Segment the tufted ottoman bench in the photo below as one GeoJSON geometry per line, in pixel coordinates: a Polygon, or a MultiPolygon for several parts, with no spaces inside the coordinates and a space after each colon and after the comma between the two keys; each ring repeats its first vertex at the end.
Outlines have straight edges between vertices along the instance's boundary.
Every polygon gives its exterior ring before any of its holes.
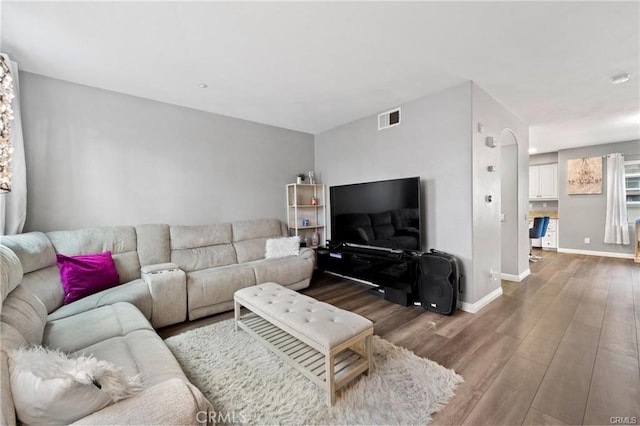
{"type": "Polygon", "coordinates": [[[235,291],[234,296],[235,318],[236,332],[238,326],[254,337],[315,383],[327,390],[327,404],[334,405],[336,397],[336,391],[363,373],[367,374],[371,369],[371,362],[373,327],[372,322],[362,316],[332,306],[273,283],[267,283],[235,291]],[[241,305],[251,312],[241,317],[241,305]]]}

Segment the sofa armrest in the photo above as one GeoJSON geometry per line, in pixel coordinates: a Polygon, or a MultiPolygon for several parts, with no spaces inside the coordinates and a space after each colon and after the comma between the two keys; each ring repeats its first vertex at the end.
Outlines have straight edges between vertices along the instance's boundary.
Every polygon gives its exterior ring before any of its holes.
{"type": "Polygon", "coordinates": [[[312,249],[307,247],[301,247],[299,251],[299,257],[306,260],[310,260],[314,263],[314,267],[316,261],[315,250],[312,249]]]}
{"type": "Polygon", "coordinates": [[[79,420],[73,424],[101,425],[134,424],[157,425],[208,425],[213,416],[209,414],[214,412],[213,407],[200,391],[191,384],[181,379],[172,379],[157,384],[144,390],[135,396],[120,401],[79,420]]]}
{"type": "Polygon", "coordinates": [[[156,265],[149,265],[142,268],[141,278],[147,283],[152,299],[152,305],[151,322],[154,328],[159,328],[165,326],[182,322],[186,320],[187,314],[187,301],[186,274],[173,263],[164,263],[156,265]]]}

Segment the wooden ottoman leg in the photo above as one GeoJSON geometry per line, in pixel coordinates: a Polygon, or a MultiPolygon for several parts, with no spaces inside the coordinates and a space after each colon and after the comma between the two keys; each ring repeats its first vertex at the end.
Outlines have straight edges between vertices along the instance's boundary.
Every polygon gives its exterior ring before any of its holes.
{"type": "Polygon", "coordinates": [[[372,349],[373,335],[368,335],[365,339],[365,348],[366,356],[368,363],[368,367],[366,371],[365,372],[366,376],[370,374],[372,370],[372,349]]]}
{"type": "Polygon", "coordinates": [[[333,354],[330,353],[326,355],[326,365],[325,370],[326,376],[326,380],[328,395],[327,402],[329,406],[333,406],[335,404],[336,398],[335,378],[334,369],[334,359],[333,354]]]}

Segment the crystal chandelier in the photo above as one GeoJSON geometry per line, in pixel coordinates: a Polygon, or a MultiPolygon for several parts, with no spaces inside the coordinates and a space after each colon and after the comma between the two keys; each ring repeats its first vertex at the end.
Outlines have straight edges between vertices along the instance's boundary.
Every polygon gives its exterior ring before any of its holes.
{"type": "Polygon", "coordinates": [[[12,176],[11,165],[11,157],[13,152],[13,148],[11,144],[11,121],[14,118],[11,103],[14,98],[13,81],[8,65],[3,56],[0,56],[0,193],[11,192],[11,180],[12,176]]]}

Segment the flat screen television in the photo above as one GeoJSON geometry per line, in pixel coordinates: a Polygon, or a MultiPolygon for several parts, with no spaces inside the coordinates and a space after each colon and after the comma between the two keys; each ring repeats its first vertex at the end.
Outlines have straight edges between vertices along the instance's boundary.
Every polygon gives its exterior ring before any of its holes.
{"type": "Polygon", "coordinates": [[[330,186],[331,224],[331,246],[336,246],[343,243],[351,243],[395,249],[421,250],[422,242],[420,177],[405,178],[336,186],[330,186]]]}

